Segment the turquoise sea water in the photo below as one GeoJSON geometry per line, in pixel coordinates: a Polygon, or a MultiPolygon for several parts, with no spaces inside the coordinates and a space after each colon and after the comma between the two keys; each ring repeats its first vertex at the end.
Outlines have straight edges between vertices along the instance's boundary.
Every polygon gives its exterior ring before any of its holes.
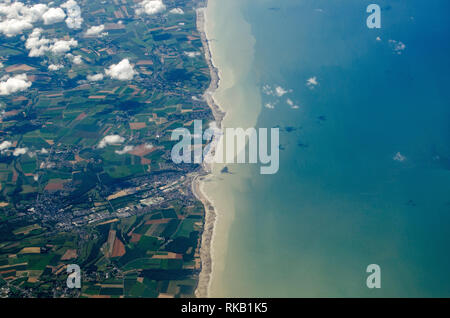
{"type": "MultiPolygon", "coordinates": [[[[235,215],[228,234],[228,247],[223,270],[213,283],[221,285],[215,296],[276,296],[335,297],[450,296],[450,111],[450,92],[448,88],[450,69],[450,22],[448,15],[450,4],[447,0],[422,1],[418,0],[376,1],[383,8],[381,30],[368,29],[365,22],[367,5],[375,1],[353,0],[241,0],[238,7],[250,25],[255,42],[251,72],[258,84],[263,104],[276,104],[274,109],[262,107],[257,127],[281,127],[280,172],[273,176],[260,176],[258,167],[248,167],[252,177],[241,180],[246,186],[232,190],[235,215]],[[366,287],[366,266],[374,263],[380,265],[382,289],[371,290],[366,287]],[[283,87],[288,92],[281,97],[264,94],[263,85],[283,87]],[[305,83],[314,76],[319,84],[310,87],[305,83]],[[299,109],[292,109],[287,102],[288,97],[299,109]]],[[[241,178],[235,174],[228,178],[241,178]]]]}

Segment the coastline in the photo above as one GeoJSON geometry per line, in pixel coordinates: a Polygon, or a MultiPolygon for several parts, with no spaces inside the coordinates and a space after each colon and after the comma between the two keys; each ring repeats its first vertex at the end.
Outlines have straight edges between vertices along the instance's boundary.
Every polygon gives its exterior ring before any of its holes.
{"type": "MultiPolygon", "coordinates": [[[[208,297],[210,284],[212,275],[213,261],[212,250],[214,234],[214,230],[217,220],[217,210],[213,203],[202,190],[203,181],[211,172],[211,166],[203,161],[202,170],[193,178],[192,185],[192,191],[196,198],[201,201],[205,209],[205,218],[203,231],[201,240],[200,249],[201,269],[198,280],[198,284],[195,293],[196,297],[201,298],[208,297]]],[[[225,113],[214,100],[213,96],[214,92],[218,89],[220,80],[218,68],[214,65],[208,39],[206,33],[206,15],[205,11],[208,5],[208,0],[206,0],[204,7],[196,9],[197,21],[197,29],[200,35],[203,46],[204,55],[210,71],[211,80],[210,85],[203,95],[213,114],[217,127],[221,129],[223,118],[225,117],[225,113]]],[[[215,151],[213,142],[211,152],[215,151]]]]}
{"type": "MultiPolygon", "coordinates": [[[[197,19],[197,27],[202,43],[206,61],[211,75],[211,82],[203,97],[212,111],[217,129],[232,127],[255,127],[262,107],[261,95],[251,67],[254,60],[255,53],[254,49],[256,41],[251,32],[251,27],[241,14],[241,3],[237,0],[232,0],[225,2],[201,0],[196,11],[197,19]],[[217,32],[227,24],[227,33],[217,32]],[[229,24],[228,14],[233,16],[233,23],[229,24]],[[236,107],[236,105],[245,105],[245,107],[236,107]]],[[[230,281],[225,282],[223,275],[228,257],[235,257],[228,254],[229,249],[227,244],[236,211],[233,192],[244,186],[246,181],[252,178],[251,172],[246,165],[233,165],[233,174],[226,176],[221,173],[222,166],[205,159],[201,169],[194,178],[192,186],[192,192],[197,199],[202,202],[205,208],[204,230],[201,235],[198,251],[200,255],[200,271],[198,283],[195,293],[196,297],[215,297],[227,295],[226,286],[230,281]]],[[[216,139],[211,142],[208,156],[213,156],[221,141],[216,139]]]]}

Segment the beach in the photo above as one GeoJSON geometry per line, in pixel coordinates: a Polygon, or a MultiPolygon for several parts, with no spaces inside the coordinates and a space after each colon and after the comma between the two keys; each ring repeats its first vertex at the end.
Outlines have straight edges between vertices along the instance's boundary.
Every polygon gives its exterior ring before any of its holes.
{"type": "MultiPolygon", "coordinates": [[[[203,96],[212,110],[217,128],[236,127],[246,128],[255,126],[261,107],[260,95],[255,83],[247,79],[254,53],[254,40],[251,35],[250,27],[240,13],[238,1],[233,0],[225,3],[213,0],[208,0],[207,7],[199,9],[197,13],[197,26],[202,39],[203,49],[211,74],[211,83],[209,88],[203,96]]],[[[196,178],[192,190],[199,200],[203,202],[206,210],[205,224],[200,251],[202,263],[202,269],[196,294],[199,297],[216,296],[222,285],[217,279],[221,279],[221,275],[215,275],[223,272],[228,246],[228,235],[235,213],[232,194],[229,190],[228,184],[224,179],[233,175],[224,176],[221,172],[225,165],[215,163],[209,164],[203,163],[203,173],[196,178]]],[[[239,174],[244,178],[250,176],[249,172],[244,169],[239,174]]],[[[212,148],[210,153],[215,153],[212,148]]]]}
{"type": "MultiPolygon", "coordinates": [[[[217,216],[216,208],[213,204],[207,197],[202,190],[202,183],[204,179],[211,171],[211,167],[204,162],[202,167],[203,172],[194,177],[192,184],[192,191],[197,198],[202,202],[205,210],[205,218],[201,242],[200,252],[201,264],[201,270],[199,277],[198,285],[195,293],[197,297],[203,298],[208,297],[208,293],[212,271],[212,243],[217,216]]],[[[200,8],[196,10],[197,16],[197,27],[200,34],[206,61],[210,70],[211,82],[209,88],[204,94],[204,98],[211,109],[217,125],[220,128],[225,113],[214,101],[213,95],[219,84],[219,76],[218,69],[214,66],[208,41],[205,30],[206,19],[205,12],[205,8],[200,8]]],[[[211,149],[212,153],[215,150],[211,149]]]]}

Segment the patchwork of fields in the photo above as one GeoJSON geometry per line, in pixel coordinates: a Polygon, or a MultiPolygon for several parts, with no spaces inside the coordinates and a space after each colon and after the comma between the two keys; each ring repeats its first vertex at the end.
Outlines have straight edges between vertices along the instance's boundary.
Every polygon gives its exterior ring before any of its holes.
{"type": "MultiPolygon", "coordinates": [[[[33,27],[13,36],[0,33],[0,78],[5,88],[5,95],[0,91],[0,287],[2,296],[18,297],[180,297],[193,295],[201,265],[198,252],[204,217],[204,208],[192,195],[190,187],[193,174],[201,167],[176,165],[170,159],[172,130],[182,126],[193,130],[193,119],[212,121],[212,114],[202,96],[209,84],[210,76],[199,34],[196,29],[196,7],[202,4],[195,0],[164,1],[165,10],[154,14],[138,13],[139,3],[132,0],[97,1],[87,0],[71,1],[81,8],[82,25],[78,28],[63,20],[49,25],[46,21],[33,21],[33,27]],[[66,288],[67,264],[78,264],[82,271],[82,290],[66,288]],[[11,85],[22,84],[21,89],[11,85]]],[[[67,8],[63,1],[39,1],[49,6],[67,8]]]]}

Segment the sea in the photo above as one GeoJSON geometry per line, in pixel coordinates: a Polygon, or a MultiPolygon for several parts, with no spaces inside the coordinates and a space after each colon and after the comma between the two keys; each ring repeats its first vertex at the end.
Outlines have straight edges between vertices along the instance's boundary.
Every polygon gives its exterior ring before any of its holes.
{"type": "Polygon", "coordinates": [[[260,127],[280,129],[279,172],[273,175],[261,175],[259,164],[216,164],[210,177],[203,185],[204,191],[216,207],[218,215],[212,247],[213,269],[209,290],[211,297],[450,297],[450,42],[450,1],[443,0],[208,0],[206,27],[214,62],[220,71],[220,86],[213,97],[227,113],[222,126],[234,128],[260,127]],[[370,14],[365,10],[373,2],[381,8],[381,28],[368,28],[366,21],[370,14]],[[369,288],[367,266],[378,264],[380,288],[369,288]]]}

